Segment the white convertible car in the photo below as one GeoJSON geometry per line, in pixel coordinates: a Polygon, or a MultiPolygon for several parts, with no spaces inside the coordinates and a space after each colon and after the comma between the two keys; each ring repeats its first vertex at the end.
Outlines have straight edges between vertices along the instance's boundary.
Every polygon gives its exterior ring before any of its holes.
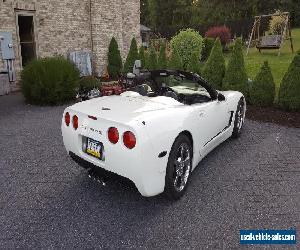
{"type": "Polygon", "coordinates": [[[137,78],[130,91],[125,92],[119,96],[102,97],[76,104],[67,108],[64,112],[62,124],[62,132],[64,144],[69,155],[78,163],[86,168],[101,168],[130,179],[136,186],[139,192],[146,197],[154,196],[164,192],[170,199],[179,199],[185,192],[192,172],[203,158],[218,145],[231,137],[235,138],[239,136],[245,119],[246,104],[244,96],[240,92],[230,91],[220,92],[211,87],[206,81],[196,74],[178,71],[159,70],[146,72],[137,78]]]}

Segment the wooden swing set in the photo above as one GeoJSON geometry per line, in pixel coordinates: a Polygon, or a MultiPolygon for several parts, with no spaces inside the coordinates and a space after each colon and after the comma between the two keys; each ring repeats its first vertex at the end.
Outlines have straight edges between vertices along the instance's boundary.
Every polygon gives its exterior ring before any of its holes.
{"type": "Polygon", "coordinates": [[[293,54],[294,52],[293,41],[292,37],[290,21],[290,13],[288,12],[285,12],[281,13],[277,13],[266,15],[255,16],[255,20],[253,26],[250,37],[247,50],[247,55],[248,55],[250,48],[254,41],[256,47],[259,51],[260,52],[263,50],[277,49],[278,51],[278,57],[281,53],[281,49],[283,45],[285,40],[290,40],[291,48],[293,54]],[[284,18],[284,20],[282,28],[280,32],[280,34],[274,35],[265,35],[265,31],[263,36],[261,36],[261,23],[263,18],[270,18],[275,16],[280,16],[284,18]]]}

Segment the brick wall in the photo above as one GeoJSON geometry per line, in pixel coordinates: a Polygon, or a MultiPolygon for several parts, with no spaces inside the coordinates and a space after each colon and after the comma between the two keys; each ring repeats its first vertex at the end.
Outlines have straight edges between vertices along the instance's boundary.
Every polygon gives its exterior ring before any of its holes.
{"type": "MultiPolygon", "coordinates": [[[[76,0],[72,1],[64,0],[0,0],[0,31],[9,31],[13,33],[14,47],[17,58],[15,62],[17,73],[21,71],[20,53],[17,39],[16,18],[16,13],[27,11],[34,14],[36,42],[37,42],[37,53],[38,57],[42,57],[58,55],[67,56],[69,51],[85,49],[93,49],[93,65],[96,74],[101,75],[106,65],[108,44],[112,36],[115,36],[118,42],[124,59],[126,57],[133,35],[139,40],[140,36],[139,26],[140,22],[140,0],[76,0]],[[92,8],[92,19],[90,19],[90,3],[92,8]]],[[[0,59],[0,68],[3,67],[3,63],[0,59]]]]}

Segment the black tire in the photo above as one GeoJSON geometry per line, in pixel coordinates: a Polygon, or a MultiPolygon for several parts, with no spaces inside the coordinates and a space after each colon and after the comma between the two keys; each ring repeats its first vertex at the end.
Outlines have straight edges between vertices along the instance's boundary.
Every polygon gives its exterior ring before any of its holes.
{"type": "Polygon", "coordinates": [[[238,138],[241,134],[244,123],[245,105],[246,105],[244,100],[245,99],[241,98],[238,104],[237,109],[235,114],[234,127],[232,135],[232,138],[238,138]]]}
{"type": "Polygon", "coordinates": [[[166,172],[165,183],[165,187],[164,194],[171,200],[177,200],[183,196],[186,191],[189,181],[190,173],[191,175],[193,153],[192,144],[189,138],[186,135],[182,134],[178,136],[173,145],[169,157],[166,172]],[[177,177],[177,183],[175,182],[177,177]]]}

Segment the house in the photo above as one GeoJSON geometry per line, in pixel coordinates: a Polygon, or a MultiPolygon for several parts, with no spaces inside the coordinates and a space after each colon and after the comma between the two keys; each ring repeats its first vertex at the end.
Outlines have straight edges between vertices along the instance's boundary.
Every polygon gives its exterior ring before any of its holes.
{"type": "MultiPolygon", "coordinates": [[[[107,62],[107,51],[110,40],[113,36],[117,39],[123,58],[125,58],[130,46],[131,38],[136,37],[140,42],[140,0],[134,0],[50,0],[0,0],[0,32],[11,34],[12,38],[12,49],[14,53],[14,58],[13,63],[14,69],[18,76],[24,65],[34,58],[61,55],[67,57],[71,52],[84,50],[90,51],[92,60],[92,66],[94,73],[100,76],[105,69],[107,62]]],[[[0,54],[0,70],[5,68],[4,61],[0,54]]]]}

